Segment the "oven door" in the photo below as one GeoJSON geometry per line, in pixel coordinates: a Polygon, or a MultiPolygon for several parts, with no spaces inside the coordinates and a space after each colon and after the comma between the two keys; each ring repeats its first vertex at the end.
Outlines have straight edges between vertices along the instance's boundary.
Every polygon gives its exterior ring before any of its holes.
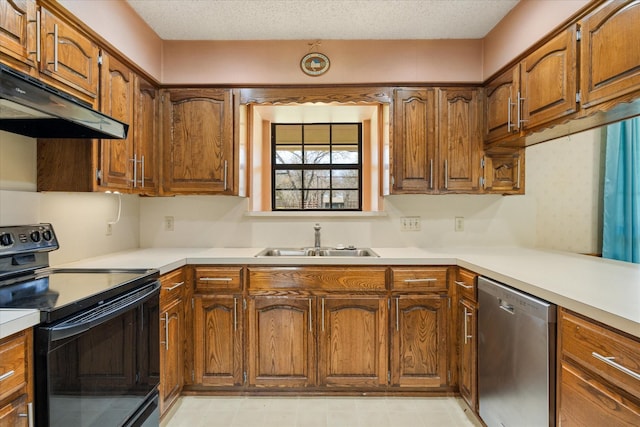
{"type": "Polygon", "coordinates": [[[36,329],[35,353],[36,399],[36,418],[38,426],[114,426],[143,424],[150,402],[156,397],[159,378],[159,282],[155,281],[136,290],[54,324],[41,326],[36,329]]]}

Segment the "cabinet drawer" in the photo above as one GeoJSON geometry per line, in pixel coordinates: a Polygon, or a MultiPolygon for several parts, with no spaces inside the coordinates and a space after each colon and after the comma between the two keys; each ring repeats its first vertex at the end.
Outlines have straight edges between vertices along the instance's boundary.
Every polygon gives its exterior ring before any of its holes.
{"type": "Polygon", "coordinates": [[[164,304],[181,297],[186,282],[184,268],[180,268],[161,276],[160,280],[161,282],[161,288],[160,295],[161,303],[164,304]]]}
{"type": "Polygon", "coordinates": [[[447,291],[447,277],[448,267],[411,267],[407,268],[401,267],[393,267],[391,270],[391,286],[392,290],[407,291],[447,291]]]}
{"type": "Polygon", "coordinates": [[[225,291],[240,290],[242,287],[242,267],[197,267],[195,270],[195,291],[198,292],[225,291]]]}
{"type": "Polygon", "coordinates": [[[573,315],[563,310],[561,320],[562,354],[564,359],[569,358],[591,371],[601,376],[612,383],[636,396],[640,396],[640,346],[640,342],[614,331],[573,315]]]}
{"type": "Polygon", "coordinates": [[[467,270],[458,267],[455,281],[456,289],[460,298],[464,298],[477,303],[477,274],[468,270],[467,270]]]}
{"type": "Polygon", "coordinates": [[[382,267],[334,267],[250,267],[249,272],[249,287],[253,290],[274,290],[289,289],[327,291],[382,291],[386,289],[385,282],[386,268],[382,267]]]}
{"type": "Polygon", "coordinates": [[[6,398],[17,390],[26,385],[28,379],[26,370],[27,362],[26,358],[27,350],[27,340],[26,333],[22,332],[10,336],[0,341],[0,401],[6,398]]]}

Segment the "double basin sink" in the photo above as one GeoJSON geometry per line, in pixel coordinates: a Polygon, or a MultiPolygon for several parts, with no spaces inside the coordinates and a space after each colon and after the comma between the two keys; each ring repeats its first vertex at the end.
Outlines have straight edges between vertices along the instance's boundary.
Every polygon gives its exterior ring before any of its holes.
{"type": "Polygon", "coordinates": [[[259,257],[312,257],[316,256],[333,257],[379,257],[374,251],[369,248],[316,248],[310,247],[308,248],[267,248],[254,256],[259,257]]]}

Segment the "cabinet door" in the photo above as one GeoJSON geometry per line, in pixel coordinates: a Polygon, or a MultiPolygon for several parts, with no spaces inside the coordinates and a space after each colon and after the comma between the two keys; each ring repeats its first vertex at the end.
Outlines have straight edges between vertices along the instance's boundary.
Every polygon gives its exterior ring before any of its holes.
{"type": "Polygon", "coordinates": [[[517,104],[519,92],[519,65],[516,65],[495,78],[485,86],[485,142],[490,143],[502,140],[508,140],[518,137],[519,125],[517,122],[517,104]]]}
{"type": "Polygon", "coordinates": [[[189,193],[199,193],[203,194],[222,193],[230,194],[233,184],[233,131],[232,94],[230,89],[170,89],[163,93],[163,191],[168,194],[189,193]]]}
{"type": "Polygon", "coordinates": [[[437,191],[435,179],[438,177],[436,129],[436,100],[435,89],[397,89],[394,94],[393,141],[393,158],[392,189],[393,193],[427,193],[437,191]]]}
{"type": "Polygon", "coordinates": [[[446,192],[455,192],[459,191],[470,192],[477,191],[480,187],[481,157],[482,141],[480,123],[481,106],[478,90],[472,89],[464,89],[446,88],[439,90],[439,161],[438,168],[442,167],[439,183],[440,190],[446,192]]]}
{"type": "Polygon", "coordinates": [[[7,56],[10,60],[0,55],[0,61],[4,62],[11,66],[14,65],[13,61],[28,65],[27,68],[35,66],[35,52],[36,41],[35,32],[37,23],[36,20],[36,4],[35,0],[0,0],[0,53],[7,56]]]}
{"type": "Polygon", "coordinates": [[[99,50],[98,45],[85,36],[75,28],[53,14],[41,6],[41,49],[42,53],[41,62],[41,73],[73,89],[86,100],[96,107],[97,103],[99,76],[99,68],[98,64],[99,50]]]}
{"type": "MultiPolygon", "coordinates": [[[[100,108],[102,112],[122,122],[133,125],[134,111],[134,74],[124,63],[105,53],[101,70],[100,108]]],[[[134,133],[131,127],[126,139],[118,140],[101,140],[101,187],[117,190],[128,190],[132,185],[134,163],[133,138],[134,133]]]]}
{"type": "Polygon", "coordinates": [[[381,297],[324,297],[321,301],[321,305],[318,346],[319,356],[319,384],[331,387],[358,386],[375,387],[387,385],[388,313],[388,299],[381,297]]]}
{"type": "Polygon", "coordinates": [[[597,377],[569,363],[562,362],[560,373],[558,421],[559,426],[566,427],[604,426],[611,427],[634,426],[640,425],[640,401],[630,399],[628,395],[621,393],[617,389],[606,385],[597,377]]]}
{"type": "Polygon", "coordinates": [[[391,371],[391,382],[393,386],[408,387],[443,387],[447,385],[447,373],[448,369],[447,360],[447,321],[446,304],[440,296],[398,296],[393,298],[392,329],[391,371]]]}
{"type": "Polygon", "coordinates": [[[484,165],[484,187],[486,192],[502,194],[524,194],[525,162],[525,150],[522,149],[518,150],[512,150],[504,153],[492,154],[486,154],[484,165]]]}
{"type": "Polygon", "coordinates": [[[136,77],[135,84],[135,92],[133,130],[130,126],[130,132],[133,131],[134,153],[134,172],[133,181],[134,192],[146,195],[156,195],[158,191],[159,137],[159,94],[157,88],[141,77],[136,77]]]}
{"type": "Polygon", "coordinates": [[[304,387],[316,385],[316,364],[314,324],[315,299],[302,297],[279,297],[257,296],[249,299],[248,346],[249,384],[256,387],[304,387]]]}
{"type": "Polygon", "coordinates": [[[582,35],[580,46],[581,72],[581,106],[586,107],[592,107],[621,96],[637,92],[640,88],[640,50],[637,43],[640,38],[640,1],[616,0],[607,2],[580,22],[582,35]]]}
{"type": "Polygon", "coordinates": [[[552,39],[523,60],[521,64],[521,117],[524,127],[531,128],[546,122],[566,116],[577,111],[577,104],[576,100],[577,88],[576,70],[577,64],[577,54],[576,27],[572,26],[552,39]]]}
{"type": "Polygon", "coordinates": [[[243,322],[242,297],[233,295],[218,296],[214,297],[196,295],[194,299],[194,367],[196,384],[212,386],[238,386],[243,384],[243,322]]]}
{"type": "Polygon", "coordinates": [[[27,399],[28,395],[24,394],[5,404],[0,404],[0,426],[13,427],[28,427],[29,425],[33,425],[33,421],[29,420],[30,413],[28,408],[27,399]]]}
{"type": "Polygon", "coordinates": [[[459,350],[459,388],[461,396],[474,411],[477,410],[477,330],[477,310],[475,304],[465,299],[461,299],[458,304],[458,312],[459,326],[458,330],[459,350]]]}
{"type": "Polygon", "coordinates": [[[161,323],[160,352],[160,364],[161,368],[160,391],[160,411],[163,412],[178,398],[181,392],[183,383],[183,352],[184,308],[182,299],[177,299],[162,311],[160,318],[161,323]]]}

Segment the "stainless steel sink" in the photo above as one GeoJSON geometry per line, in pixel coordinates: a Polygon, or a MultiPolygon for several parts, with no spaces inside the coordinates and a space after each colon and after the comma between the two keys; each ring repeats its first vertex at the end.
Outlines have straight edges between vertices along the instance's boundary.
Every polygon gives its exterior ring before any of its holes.
{"type": "Polygon", "coordinates": [[[308,257],[312,256],[333,257],[378,257],[378,254],[369,248],[347,248],[343,249],[325,248],[315,249],[317,248],[266,248],[254,256],[256,257],[308,257]]]}

